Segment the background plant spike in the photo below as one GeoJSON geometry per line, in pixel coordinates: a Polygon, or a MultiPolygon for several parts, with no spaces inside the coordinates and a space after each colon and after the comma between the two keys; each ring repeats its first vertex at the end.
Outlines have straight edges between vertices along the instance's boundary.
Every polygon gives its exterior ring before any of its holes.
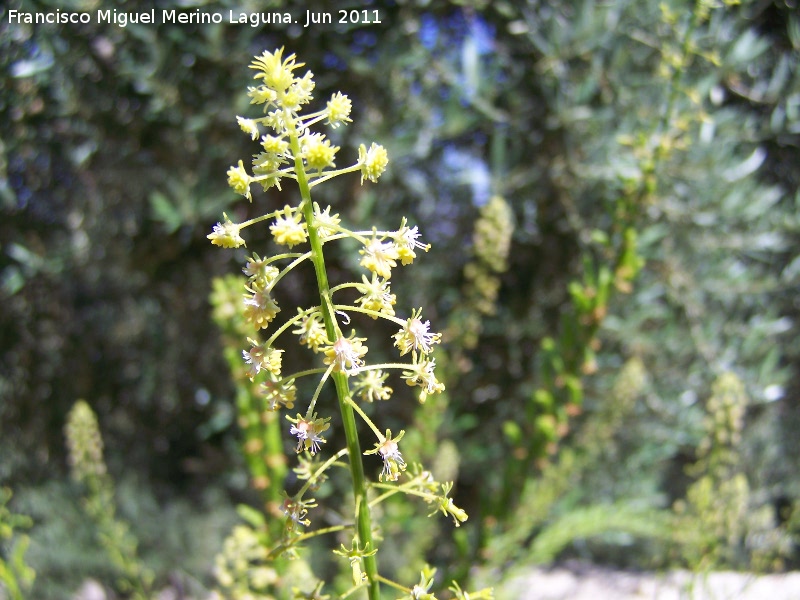
{"type": "Polygon", "coordinates": [[[247,282],[242,276],[228,275],[213,280],[210,299],[213,321],[220,330],[223,350],[235,387],[236,421],[241,432],[240,446],[248,468],[252,486],[262,494],[265,512],[276,518],[268,520],[271,534],[277,538],[282,528],[277,517],[281,517],[282,487],[288,472],[287,461],[283,449],[281,423],[278,413],[267,410],[265,396],[259,392],[259,385],[250,376],[254,368],[243,360],[242,346],[257,335],[246,321],[241,291],[247,282]]]}
{"type": "Polygon", "coordinates": [[[154,574],[141,560],[137,553],[138,541],[129,524],[117,516],[117,505],[114,482],[107,470],[103,455],[103,441],[96,416],[86,400],[78,400],[68,415],[64,429],[68,451],[68,458],[73,479],[84,488],[83,506],[86,514],[95,524],[97,541],[104,549],[119,572],[117,583],[118,590],[136,600],[149,600],[154,574]]]}

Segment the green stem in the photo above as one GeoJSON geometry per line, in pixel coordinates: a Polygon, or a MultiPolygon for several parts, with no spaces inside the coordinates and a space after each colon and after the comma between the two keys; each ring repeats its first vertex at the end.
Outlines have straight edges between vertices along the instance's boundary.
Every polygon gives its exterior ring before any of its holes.
{"type": "Polygon", "coordinates": [[[382,500],[394,493],[401,492],[409,495],[413,495],[424,499],[428,502],[439,500],[441,496],[432,493],[419,490],[407,485],[395,486],[395,487],[379,483],[374,483],[373,486],[376,489],[384,489],[388,492],[371,503],[371,505],[376,505],[378,500],[382,500]]]}
{"type": "Polygon", "coordinates": [[[359,171],[362,165],[358,164],[351,167],[344,168],[339,170],[327,172],[326,175],[320,177],[314,180],[311,186],[315,186],[326,181],[343,174],[359,171]]]}
{"type": "Polygon", "coordinates": [[[307,253],[302,255],[296,259],[281,271],[271,283],[268,290],[272,290],[279,281],[289,272],[299,264],[303,261],[307,259],[310,253],[307,253]]]}
{"type": "Polygon", "coordinates": [[[406,326],[406,320],[405,320],[376,311],[350,305],[334,305],[334,309],[343,312],[349,311],[358,312],[368,315],[376,319],[381,318],[395,323],[401,327],[406,326]]]}
{"type": "Polygon", "coordinates": [[[314,409],[318,398],[324,384],[327,380],[331,373],[333,368],[333,363],[328,369],[326,369],[317,387],[307,410],[306,418],[310,419],[313,418],[314,409]]]}
{"type": "MultiPolygon", "coordinates": [[[[367,499],[367,488],[361,451],[353,408],[347,401],[350,396],[347,374],[340,372],[332,373],[338,397],[349,458],[355,504],[356,527],[361,549],[374,549],[370,511],[367,499]]],[[[302,160],[300,146],[296,132],[292,131],[289,136],[292,154],[295,158],[295,170],[302,199],[301,206],[308,230],[308,237],[311,248],[311,257],[314,267],[321,301],[320,306],[328,338],[335,342],[339,335],[338,327],[333,312],[329,286],[321,241],[315,223],[309,185],[302,160]]],[[[372,555],[363,558],[365,572],[369,580],[368,595],[370,600],[380,600],[380,588],[376,557],[372,555]]]]}
{"type": "Polygon", "coordinates": [[[410,589],[386,578],[381,576],[379,576],[380,581],[406,594],[412,593],[410,589]]]}
{"type": "Polygon", "coordinates": [[[317,469],[305,483],[300,490],[293,496],[298,499],[301,499],[308,489],[312,487],[323,473],[331,466],[337,462],[342,455],[346,453],[346,449],[342,449],[331,457],[317,469]]]}
{"type": "Polygon", "coordinates": [[[329,370],[326,368],[313,368],[293,373],[284,377],[285,380],[295,379],[295,380],[301,377],[319,374],[324,374],[329,370]]]}
{"type": "Polygon", "coordinates": [[[281,559],[286,551],[291,548],[297,546],[300,542],[324,535],[344,530],[350,527],[350,525],[342,524],[312,531],[292,538],[290,543],[279,543],[270,550],[267,556],[268,560],[276,561],[281,559]]]}
{"type": "Polygon", "coordinates": [[[348,397],[346,400],[348,405],[356,412],[360,415],[365,422],[373,431],[376,435],[382,444],[386,439],[384,435],[380,431],[374,424],[371,420],[363,411],[353,400],[348,397]]]}
{"type": "Polygon", "coordinates": [[[264,346],[272,347],[274,343],[280,335],[290,327],[302,320],[306,313],[299,313],[287,321],[269,337],[264,346]]]}

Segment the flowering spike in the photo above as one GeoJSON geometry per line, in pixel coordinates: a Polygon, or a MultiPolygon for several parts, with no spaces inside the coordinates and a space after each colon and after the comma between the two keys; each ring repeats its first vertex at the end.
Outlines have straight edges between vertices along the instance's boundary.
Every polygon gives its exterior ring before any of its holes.
{"type": "MultiPolygon", "coordinates": [[[[247,89],[251,104],[262,106],[263,115],[257,118],[237,117],[239,128],[259,145],[247,169],[241,160],[227,171],[229,187],[252,202],[251,185],[256,183],[265,191],[291,180],[297,183],[302,202],[236,225],[225,216],[208,237],[216,245],[232,249],[245,245],[240,229],[270,219],[269,230],[276,244],[289,247],[307,243],[309,249],[301,253],[282,251],[268,258],[249,256],[242,272],[248,277],[240,313],[246,326],[256,330],[268,328],[280,312],[273,289],[288,273],[305,262],[312,263],[319,293],[319,306],[298,310],[263,343],[255,333],[247,339],[250,347],[240,351],[248,378],[257,382],[261,397],[241,420],[261,412],[266,427],[279,422],[264,412],[293,408],[298,399],[295,379],[321,373],[316,390],[301,411],[287,418],[300,465],[293,470],[303,483],[295,496],[283,496],[284,531],[275,547],[259,560],[282,553],[297,557],[297,545],[316,531],[305,535],[299,529],[309,525],[308,512],[317,502],[302,496],[322,485],[328,468],[348,456],[356,505],[353,543],[334,552],[350,560],[355,587],[366,587],[370,600],[382,597],[381,584],[389,582],[379,574],[376,561],[370,500],[360,452],[350,450],[359,445],[357,420],[360,416],[379,439],[364,455],[377,454],[383,463],[378,478],[381,482],[396,482],[408,468],[399,446],[404,430],[394,437],[388,428],[383,436],[361,404],[390,399],[393,391],[387,384],[390,369],[399,369],[408,386],[418,387],[420,401],[445,389],[434,374],[433,346],[441,342],[441,334],[431,332],[430,321],[421,319],[422,309],[415,309],[405,321],[395,317],[396,296],[391,291],[390,280],[393,267],[412,264],[419,250],[427,252],[431,246],[421,241],[417,226],[409,227],[404,217],[397,231],[354,232],[342,226],[340,216],[310,198],[313,187],[339,175],[360,173],[361,179],[376,182],[389,165],[387,150],[379,144],[359,145],[357,162],[339,169],[336,165],[339,148],[314,127],[323,124],[333,129],[351,122],[352,102],[346,95],[335,91],[322,110],[303,112],[316,88],[312,72],[298,73],[303,64],[282,48],[256,56],[251,64],[256,83],[247,89]],[[401,356],[411,355],[407,362],[369,366],[366,362],[366,338],[342,335],[342,328],[363,315],[386,320],[401,326],[392,339],[401,356]],[[323,245],[344,238],[358,240],[361,266],[368,271],[359,282],[346,281],[330,286],[323,245]],[[274,347],[279,337],[289,331],[299,336],[300,343],[321,356],[326,368],[308,366],[288,377],[282,374],[284,351],[274,347]],[[330,428],[331,416],[319,417],[315,409],[330,403],[326,392],[335,387],[347,445],[327,458],[317,458],[327,446],[324,434],[330,428]],[[360,295],[350,302],[340,302],[338,295],[355,291],[360,295]],[[291,260],[289,266],[278,268],[278,261],[291,260]]],[[[406,481],[396,490],[417,495],[461,524],[467,516],[448,496],[452,484],[441,485],[418,464],[411,464],[406,481]]],[[[272,437],[248,425],[244,447],[249,457],[260,459],[272,437]]],[[[424,568],[418,585],[405,590],[412,600],[433,600],[434,569],[424,568]]],[[[292,590],[293,597],[323,600],[321,583],[312,591],[292,590]]],[[[457,586],[453,592],[467,597],[457,586]]]]}

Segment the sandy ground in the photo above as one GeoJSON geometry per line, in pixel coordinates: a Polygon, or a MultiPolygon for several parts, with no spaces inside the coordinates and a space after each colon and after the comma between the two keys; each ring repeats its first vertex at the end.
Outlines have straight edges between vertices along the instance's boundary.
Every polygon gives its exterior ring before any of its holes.
{"type": "Polygon", "coordinates": [[[514,578],[496,590],[496,599],[501,600],[723,600],[800,600],[800,572],[759,576],[746,573],[716,572],[705,575],[697,575],[684,571],[677,571],[661,574],[616,571],[585,564],[571,564],[563,567],[538,570],[514,578]]]}

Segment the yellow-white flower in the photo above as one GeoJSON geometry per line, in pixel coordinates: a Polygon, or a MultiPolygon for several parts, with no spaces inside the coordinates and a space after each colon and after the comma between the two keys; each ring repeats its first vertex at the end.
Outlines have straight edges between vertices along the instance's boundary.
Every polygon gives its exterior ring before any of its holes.
{"type": "Polygon", "coordinates": [[[246,363],[250,365],[248,372],[248,376],[252,381],[258,373],[263,369],[271,373],[276,376],[280,376],[282,361],[282,354],[284,351],[265,346],[248,337],[248,340],[251,345],[251,349],[242,351],[243,357],[246,363]]]}
{"type": "Polygon", "coordinates": [[[410,366],[410,370],[403,371],[401,376],[409,386],[418,386],[422,388],[419,397],[419,402],[424,402],[429,394],[439,393],[445,390],[445,385],[437,380],[434,372],[435,368],[435,358],[428,360],[423,360],[416,364],[410,366]]]}
{"type": "Polygon", "coordinates": [[[406,470],[406,464],[399,450],[399,443],[405,432],[401,430],[396,438],[392,438],[390,430],[387,430],[385,438],[381,441],[375,444],[375,448],[369,451],[364,452],[365,455],[372,454],[379,454],[384,462],[384,466],[379,478],[380,480],[395,481],[399,478],[400,473],[406,470]]]}
{"type": "Polygon", "coordinates": [[[306,345],[315,352],[319,352],[320,348],[328,343],[325,327],[320,312],[317,311],[309,312],[304,311],[298,307],[298,314],[302,315],[299,327],[291,332],[300,336],[300,342],[306,345]]]}
{"type": "Polygon", "coordinates": [[[237,121],[241,129],[246,133],[250,135],[252,140],[258,139],[260,132],[257,124],[254,120],[241,117],[237,116],[237,121]]]}
{"type": "Polygon", "coordinates": [[[352,392],[354,396],[358,397],[363,401],[371,403],[376,400],[389,400],[393,390],[384,384],[389,375],[381,370],[367,370],[360,374],[352,387],[352,392]]]}
{"type": "Polygon", "coordinates": [[[412,263],[416,256],[414,249],[419,248],[426,252],[430,249],[430,245],[418,241],[420,234],[416,225],[412,228],[407,227],[405,218],[404,217],[401,226],[394,238],[398,248],[399,258],[404,266],[412,263]]]}
{"type": "Polygon", "coordinates": [[[245,307],[243,313],[245,319],[260,329],[266,328],[280,310],[276,302],[267,290],[263,290],[247,288],[250,293],[245,295],[244,303],[245,307]]]}
{"type": "Polygon", "coordinates": [[[251,104],[257,104],[255,105],[265,104],[269,105],[275,101],[277,97],[276,91],[262,85],[257,87],[248,87],[248,95],[251,99],[251,104]]]}
{"type": "Polygon", "coordinates": [[[322,211],[316,201],[313,206],[314,212],[314,218],[316,223],[319,236],[323,241],[327,238],[333,235],[339,231],[339,225],[341,220],[338,214],[331,214],[331,207],[327,205],[326,210],[322,211]]]}
{"type": "Polygon", "coordinates": [[[261,144],[265,151],[269,154],[277,155],[284,158],[288,153],[289,147],[289,143],[281,137],[278,137],[267,134],[261,138],[261,144]]]}
{"type": "Polygon", "coordinates": [[[269,410],[277,410],[280,406],[284,406],[289,409],[293,408],[296,397],[296,387],[294,384],[294,379],[287,380],[276,377],[271,377],[261,384],[261,392],[269,402],[269,410]]]}
{"type": "Polygon", "coordinates": [[[325,358],[323,363],[334,366],[334,371],[343,372],[349,375],[356,369],[364,365],[363,357],[369,349],[361,343],[366,339],[353,337],[347,338],[342,336],[328,348],[324,350],[325,358]]]}
{"type": "Polygon", "coordinates": [[[327,123],[334,129],[340,125],[352,121],[349,117],[352,107],[352,102],[347,96],[337,92],[332,97],[330,101],[328,101],[326,109],[327,117],[327,123]]]}
{"type": "Polygon", "coordinates": [[[316,413],[309,418],[304,417],[298,413],[297,418],[286,417],[293,424],[290,428],[290,434],[298,438],[298,443],[296,447],[296,452],[299,453],[304,450],[308,450],[312,456],[320,450],[320,444],[327,442],[320,435],[330,427],[329,422],[330,418],[317,418],[316,413]]]}
{"type": "Polygon", "coordinates": [[[399,348],[401,356],[413,350],[422,352],[424,354],[429,354],[432,349],[432,345],[440,342],[441,334],[429,332],[430,321],[422,322],[420,318],[421,312],[421,308],[412,312],[412,317],[407,320],[403,328],[393,336],[395,339],[395,346],[399,348]]]}
{"type": "Polygon", "coordinates": [[[306,227],[305,223],[301,223],[301,217],[299,213],[293,214],[292,208],[287,205],[284,210],[284,214],[277,217],[275,222],[270,226],[270,230],[275,240],[279,244],[286,245],[290,247],[305,242],[307,238],[306,227]]]}
{"type": "Polygon", "coordinates": [[[360,262],[360,264],[379,276],[389,280],[391,274],[391,269],[397,265],[396,261],[399,257],[398,249],[393,242],[382,242],[377,237],[373,237],[359,252],[363,257],[360,262]]]}
{"type": "Polygon", "coordinates": [[[289,55],[284,61],[283,56],[283,47],[272,53],[266,51],[259,57],[255,57],[249,68],[261,71],[254,76],[255,79],[262,79],[265,86],[279,94],[285,93],[287,89],[291,86],[295,79],[292,71],[300,67],[304,66],[304,63],[295,63],[296,56],[293,54],[289,55]]]}
{"type": "Polygon", "coordinates": [[[235,192],[245,196],[248,200],[252,201],[252,197],[249,190],[249,186],[251,182],[251,178],[245,169],[242,160],[239,160],[237,167],[230,167],[227,173],[228,177],[228,184],[235,192]]]}
{"type": "MultiPolygon", "coordinates": [[[[390,316],[395,315],[393,306],[396,302],[396,296],[390,292],[390,288],[389,281],[385,279],[380,279],[377,274],[373,273],[372,280],[368,280],[365,275],[361,275],[363,284],[358,286],[359,291],[363,294],[358,301],[362,308],[378,312],[390,316]]],[[[372,317],[377,320],[377,315],[372,317]]]]}
{"type": "Polygon", "coordinates": [[[269,264],[268,259],[262,259],[258,254],[254,253],[253,256],[249,257],[245,266],[242,271],[258,289],[265,289],[270,287],[280,272],[279,269],[269,264]]]}
{"type": "Polygon", "coordinates": [[[335,167],[334,158],[336,153],[340,148],[336,146],[332,146],[329,140],[327,140],[323,134],[315,133],[306,133],[300,140],[301,149],[302,155],[309,169],[321,170],[327,167],[335,167]]]}
{"type": "Polygon", "coordinates": [[[385,169],[388,163],[388,153],[384,147],[373,142],[368,150],[363,143],[360,145],[359,150],[358,164],[360,164],[362,175],[361,181],[362,185],[365,178],[375,183],[385,169]]]}
{"type": "Polygon", "coordinates": [[[227,248],[237,248],[241,246],[246,246],[245,240],[240,235],[240,225],[230,221],[223,212],[224,222],[218,223],[214,226],[211,234],[207,235],[212,244],[227,248]]]}

